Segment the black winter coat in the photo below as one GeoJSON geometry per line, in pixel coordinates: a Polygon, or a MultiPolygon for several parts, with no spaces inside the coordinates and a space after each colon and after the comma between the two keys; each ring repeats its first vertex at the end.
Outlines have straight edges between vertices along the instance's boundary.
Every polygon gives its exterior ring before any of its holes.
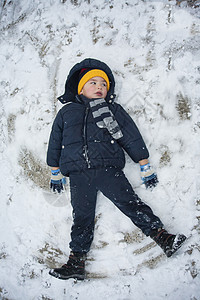
{"type": "Polygon", "coordinates": [[[112,166],[122,169],[125,164],[125,160],[124,149],[135,162],[148,158],[149,154],[145,144],[139,131],[132,119],[119,104],[114,103],[114,78],[110,69],[106,64],[94,59],[86,59],[73,67],[68,76],[65,87],[65,94],[58,98],[61,102],[66,104],[58,113],[52,127],[47,154],[47,164],[52,167],[59,167],[63,175],[67,176],[72,172],[77,172],[90,168],[103,168],[112,166]],[[123,134],[123,137],[115,141],[106,128],[99,128],[96,124],[94,120],[88,103],[90,100],[83,96],[77,96],[78,75],[81,69],[86,67],[89,68],[96,68],[101,69],[107,73],[110,81],[110,89],[107,95],[106,100],[110,109],[113,113],[118,123],[123,134]]]}

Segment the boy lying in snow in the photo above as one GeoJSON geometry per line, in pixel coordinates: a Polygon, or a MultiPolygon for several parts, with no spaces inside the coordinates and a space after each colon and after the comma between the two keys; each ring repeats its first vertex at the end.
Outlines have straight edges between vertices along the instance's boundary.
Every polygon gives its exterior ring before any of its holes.
{"type": "Polygon", "coordinates": [[[142,181],[146,188],[153,188],[158,182],[157,177],[150,165],[148,160],[149,154],[147,148],[139,131],[132,119],[119,104],[114,103],[114,91],[115,81],[111,70],[105,63],[94,59],[85,59],[72,68],[67,78],[64,95],[58,98],[65,105],[58,113],[55,119],[50,137],[47,155],[47,164],[52,167],[51,187],[54,192],[60,193],[63,189],[62,180],[63,176],[69,176],[70,180],[71,203],[73,208],[73,223],[71,231],[70,254],[68,262],[61,267],[50,271],[50,275],[62,279],[76,278],[81,280],[85,279],[85,263],[86,255],[90,248],[93,239],[96,199],[99,190],[116,205],[146,235],[151,237],[163,250],[169,258],[182,244],[187,238],[183,235],[172,235],[165,230],[161,221],[152,211],[135,193],[123,171],[125,160],[124,150],[134,161],[140,164],[142,181]]]}

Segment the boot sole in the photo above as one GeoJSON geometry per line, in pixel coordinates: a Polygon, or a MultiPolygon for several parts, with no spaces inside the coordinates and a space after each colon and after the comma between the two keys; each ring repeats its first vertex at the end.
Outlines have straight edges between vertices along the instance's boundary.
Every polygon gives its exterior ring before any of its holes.
{"type": "Polygon", "coordinates": [[[85,275],[76,274],[70,275],[68,275],[66,276],[58,273],[53,269],[49,271],[49,274],[54,277],[58,279],[64,280],[73,279],[79,280],[83,280],[85,279],[85,275]]]}
{"type": "Polygon", "coordinates": [[[167,257],[171,257],[183,244],[187,238],[185,238],[187,237],[181,234],[179,234],[175,239],[173,244],[172,249],[167,249],[165,252],[165,253],[167,257]]]}

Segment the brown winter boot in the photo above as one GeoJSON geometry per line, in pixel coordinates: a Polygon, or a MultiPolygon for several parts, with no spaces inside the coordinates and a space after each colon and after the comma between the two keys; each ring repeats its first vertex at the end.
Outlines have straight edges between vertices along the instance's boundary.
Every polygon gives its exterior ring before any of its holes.
{"type": "Polygon", "coordinates": [[[79,280],[84,280],[85,278],[85,265],[86,255],[81,253],[75,253],[71,252],[68,260],[67,264],[65,264],[60,268],[53,269],[49,271],[49,274],[59,279],[67,280],[68,279],[73,278],[79,280]]]}
{"type": "Polygon", "coordinates": [[[167,257],[169,257],[173,254],[181,247],[183,243],[186,239],[186,238],[187,237],[182,234],[175,235],[171,234],[168,233],[165,229],[161,228],[160,229],[156,229],[151,232],[150,236],[163,250],[167,257]]]}

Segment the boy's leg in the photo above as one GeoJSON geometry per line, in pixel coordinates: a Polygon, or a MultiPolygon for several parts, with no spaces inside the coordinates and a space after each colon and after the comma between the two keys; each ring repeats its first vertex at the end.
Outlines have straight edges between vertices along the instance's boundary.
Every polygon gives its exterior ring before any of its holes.
{"type": "Polygon", "coordinates": [[[127,216],[131,219],[134,224],[142,230],[145,235],[149,236],[153,229],[154,230],[163,227],[161,220],[154,214],[150,207],[143,202],[141,200],[135,193],[132,187],[125,176],[122,170],[114,168],[108,168],[105,170],[99,170],[96,179],[97,180],[96,184],[99,190],[108,198],[127,216]]]}
{"type": "Polygon", "coordinates": [[[182,234],[177,235],[169,234],[164,228],[163,230],[163,225],[159,218],[153,214],[151,208],[141,201],[137,195],[134,192],[130,184],[121,170],[117,170],[110,167],[106,172],[102,170],[98,177],[98,188],[126,215],[132,220],[134,224],[142,230],[144,234],[151,237],[163,250],[168,258],[180,248],[186,239],[186,237],[182,234]]]}
{"type": "Polygon", "coordinates": [[[82,172],[77,174],[70,174],[70,179],[71,203],[73,208],[73,223],[71,231],[71,237],[70,248],[73,252],[78,253],[86,253],[89,251],[93,238],[94,228],[95,210],[96,204],[97,192],[96,188],[92,182],[92,172],[86,172],[82,172]]]}

